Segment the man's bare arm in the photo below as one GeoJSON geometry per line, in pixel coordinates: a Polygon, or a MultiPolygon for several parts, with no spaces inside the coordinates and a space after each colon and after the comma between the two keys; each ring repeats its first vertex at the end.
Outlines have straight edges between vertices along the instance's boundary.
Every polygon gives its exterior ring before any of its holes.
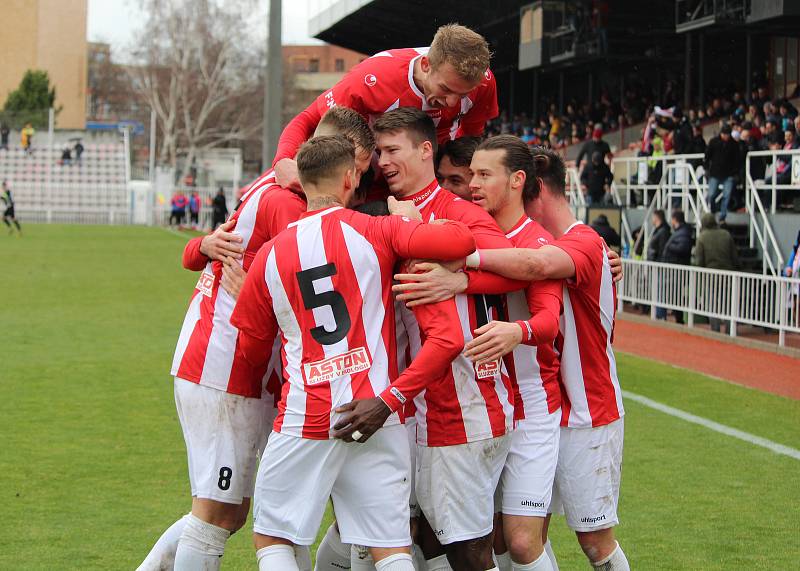
{"type": "Polygon", "coordinates": [[[480,250],[479,255],[480,260],[479,265],[480,269],[518,280],[527,281],[550,279],[567,279],[575,276],[575,266],[571,258],[564,250],[551,245],[547,245],[535,250],[526,248],[515,248],[480,250]]]}

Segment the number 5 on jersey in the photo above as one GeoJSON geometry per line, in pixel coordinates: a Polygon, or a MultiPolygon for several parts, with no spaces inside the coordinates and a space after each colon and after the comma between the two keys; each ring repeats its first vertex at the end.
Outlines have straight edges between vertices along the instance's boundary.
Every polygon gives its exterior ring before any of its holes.
{"type": "Polygon", "coordinates": [[[316,293],[314,286],[314,282],[323,278],[330,277],[337,274],[336,264],[329,263],[297,272],[296,275],[305,308],[309,310],[322,307],[329,306],[333,315],[335,326],[332,331],[326,330],[324,326],[316,326],[310,331],[314,339],[322,345],[334,345],[346,337],[351,327],[351,321],[344,297],[335,290],[316,293]]]}

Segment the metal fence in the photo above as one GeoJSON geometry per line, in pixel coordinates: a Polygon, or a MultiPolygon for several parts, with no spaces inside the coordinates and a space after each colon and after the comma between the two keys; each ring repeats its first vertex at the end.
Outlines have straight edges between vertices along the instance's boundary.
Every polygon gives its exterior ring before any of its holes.
{"type": "Polygon", "coordinates": [[[800,279],[718,270],[688,266],[623,259],[624,278],[619,287],[618,296],[621,301],[650,306],[651,318],[655,319],[657,307],[688,314],[687,324],[692,327],[697,315],[729,322],[729,336],[736,337],[738,323],[777,330],[779,334],[779,345],[784,346],[786,332],[800,333],[800,279]]]}

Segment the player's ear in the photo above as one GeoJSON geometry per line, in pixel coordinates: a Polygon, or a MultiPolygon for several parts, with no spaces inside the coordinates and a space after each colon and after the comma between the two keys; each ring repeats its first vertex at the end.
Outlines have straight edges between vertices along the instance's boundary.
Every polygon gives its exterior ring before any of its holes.
{"type": "Polygon", "coordinates": [[[426,161],[433,158],[433,146],[431,141],[423,141],[420,146],[421,148],[421,158],[426,161]]]}
{"type": "Polygon", "coordinates": [[[431,71],[431,67],[430,62],[428,56],[424,55],[420,57],[420,68],[422,72],[427,74],[431,71]]]}
{"type": "Polygon", "coordinates": [[[526,179],[526,174],[523,170],[519,170],[512,173],[510,178],[511,186],[516,190],[521,189],[524,187],[526,179]]]}

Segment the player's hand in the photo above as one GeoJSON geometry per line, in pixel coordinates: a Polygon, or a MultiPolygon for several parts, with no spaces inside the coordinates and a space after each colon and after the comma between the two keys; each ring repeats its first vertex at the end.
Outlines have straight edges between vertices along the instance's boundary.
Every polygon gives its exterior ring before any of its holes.
{"type": "Polygon", "coordinates": [[[274,167],[276,182],[282,187],[293,190],[297,192],[302,192],[302,186],[300,182],[296,161],[288,158],[284,158],[277,162],[274,167]]]}
{"type": "Polygon", "coordinates": [[[231,257],[237,260],[241,259],[244,249],[241,244],[244,239],[239,235],[231,232],[236,224],[237,220],[229,220],[221,225],[212,233],[203,238],[200,245],[200,252],[212,260],[223,262],[226,257],[231,257]]]}
{"type": "Polygon", "coordinates": [[[453,272],[436,262],[422,262],[414,265],[410,270],[424,273],[413,273],[395,274],[394,279],[403,283],[394,285],[392,289],[397,294],[396,299],[403,302],[409,307],[440,302],[449,299],[466,290],[468,283],[467,275],[462,272],[453,272]]]}
{"type": "Polygon", "coordinates": [[[333,436],[348,442],[354,442],[352,435],[356,430],[363,435],[357,441],[362,443],[367,441],[371,435],[381,428],[392,412],[383,400],[378,397],[367,399],[357,399],[335,409],[336,413],[345,414],[334,426],[333,436]]]}
{"type": "Polygon", "coordinates": [[[409,200],[399,201],[392,196],[388,196],[387,202],[390,214],[404,216],[412,220],[422,221],[422,215],[413,203],[414,202],[409,200]]]}
{"type": "Polygon", "coordinates": [[[247,274],[243,269],[239,262],[228,256],[223,262],[222,273],[220,284],[234,299],[237,299],[245,280],[247,274]]]}
{"type": "Polygon", "coordinates": [[[621,257],[616,251],[611,249],[606,246],[607,255],[609,262],[612,278],[615,283],[620,281],[623,277],[623,271],[621,257]]]}
{"type": "Polygon", "coordinates": [[[466,344],[464,354],[473,361],[479,364],[496,361],[513,350],[522,340],[522,331],[516,323],[496,321],[491,322],[473,331],[476,338],[466,344]]]}

